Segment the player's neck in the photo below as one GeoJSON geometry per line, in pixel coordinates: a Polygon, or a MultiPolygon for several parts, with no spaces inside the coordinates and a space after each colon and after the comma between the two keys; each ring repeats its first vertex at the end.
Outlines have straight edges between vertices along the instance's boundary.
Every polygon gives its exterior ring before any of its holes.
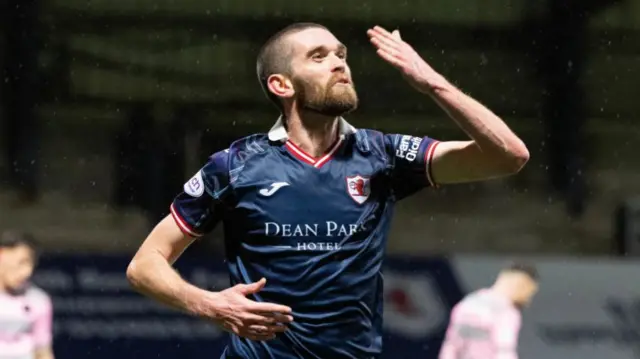
{"type": "Polygon", "coordinates": [[[515,294],[516,289],[515,284],[510,282],[509,280],[504,278],[500,278],[491,288],[492,291],[502,297],[511,301],[515,294]]]}
{"type": "Polygon", "coordinates": [[[309,114],[291,113],[287,118],[287,128],[289,140],[308,154],[316,158],[321,157],[327,152],[337,139],[339,122],[337,117],[329,117],[316,114],[309,114]]]}

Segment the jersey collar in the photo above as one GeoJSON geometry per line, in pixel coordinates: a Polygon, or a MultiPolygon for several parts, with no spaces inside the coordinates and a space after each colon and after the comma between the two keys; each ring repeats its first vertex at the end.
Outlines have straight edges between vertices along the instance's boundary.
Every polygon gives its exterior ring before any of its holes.
{"type": "MultiPolygon", "coordinates": [[[[269,140],[275,142],[280,141],[284,142],[288,139],[288,135],[282,118],[284,117],[280,116],[277,121],[271,129],[268,134],[269,140]]],[[[347,135],[354,134],[357,130],[356,128],[347,122],[344,118],[340,117],[339,120],[339,132],[342,138],[347,135]]]]}

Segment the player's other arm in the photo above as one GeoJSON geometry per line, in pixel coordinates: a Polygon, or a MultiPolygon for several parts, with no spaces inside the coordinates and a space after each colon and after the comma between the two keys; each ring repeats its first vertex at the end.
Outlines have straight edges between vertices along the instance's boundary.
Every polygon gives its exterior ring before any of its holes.
{"type": "Polygon", "coordinates": [[[448,326],[442,346],[439,353],[438,359],[458,359],[458,347],[461,339],[457,332],[457,328],[456,323],[460,314],[460,303],[452,308],[449,322],[448,326]]]}
{"type": "Polygon", "coordinates": [[[195,176],[185,183],[183,193],[179,194],[171,205],[171,213],[158,223],[141,245],[127,269],[127,276],[133,288],[150,298],[177,309],[200,316],[209,316],[214,313],[206,313],[212,308],[209,304],[216,300],[216,293],[209,292],[196,287],[183,280],[173,268],[173,264],[188,247],[194,239],[214,226],[219,214],[212,212],[219,200],[210,194],[220,191],[220,180],[226,185],[227,181],[228,156],[224,153],[216,153],[210,160],[195,176]],[[213,180],[205,182],[210,176],[213,180]]]}
{"type": "Polygon", "coordinates": [[[368,32],[371,41],[378,50],[378,55],[401,71],[406,80],[417,90],[430,96],[470,137],[472,141],[453,141],[439,143],[434,150],[431,166],[434,181],[441,184],[466,182],[505,176],[518,172],[529,159],[529,152],[522,140],[516,136],[502,120],[487,108],[458,89],[430,67],[415,51],[412,47],[401,39],[399,32],[390,33],[378,26],[368,32]]]}
{"type": "Polygon", "coordinates": [[[42,347],[36,349],[35,356],[36,359],[55,359],[53,352],[51,347],[42,347]]]}
{"type": "Polygon", "coordinates": [[[48,296],[43,302],[42,308],[39,309],[38,315],[35,320],[33,329],[35,345],[35,359],[54,359],[54,356],[52,348],[52,323],[53,317],[52,306],[50,298],[48,296]]]}
{"type": "Polygon", "coordinates": [[[438,359],[458,359],[458,338],[455,338],[454,328],[450,327],[447,331],[445,339],[440,350],[438,359]]]}
{"type": "Polygon", "coordinates": [[[127,268],[127,277],[133,288],[143,294],[155,300],[172,307],[192,314],[205,316],[212,313],[205,313],[208,307],[206,303],[215,299],[215,294],[198,288],[183,280],[177,272],[171,266],[192,242],[193,238],[184,234],[171,216],[167,216],[157,224],[142,244],[127,268]]]}
{"type": "Polygon", "coordinates": [[[219,292],[206,291],[187,282],[173,269],[172,265],[192,242],[194,238],[212,229],[221,217],[229,184],[227,165],[228,155],[223,151],[213,156],[209,162],[184,186],[184,192],[178,195],[171,206],[171,214],[158,223],[139,248],[127,269],[127,278],[135,290],[157,301],[194,315],[210,319],[229,331],[252,340],[265,340],[274,338],[276,332],[282,332],[287,328],[281,324],[292,321],[290,307],[267,303],[261,303],[248,300],[246,296],[259,292],[266,284],[265,278],[250,284],[241,284],[219,292]]]}
{"type": "Polygon", "coordinates": [[[517,350],[519,333],[521,325],[521,319],[520,314],[514,311],[509,311],[497,317],[492,330],[492,337],[496,353],[496,359],[518,359],[517,350]]]}

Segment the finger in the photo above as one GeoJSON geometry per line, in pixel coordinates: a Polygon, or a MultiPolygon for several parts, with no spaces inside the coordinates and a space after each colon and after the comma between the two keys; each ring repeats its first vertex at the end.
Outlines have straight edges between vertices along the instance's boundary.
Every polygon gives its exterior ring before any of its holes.
{"type": "Polygon", "coordinates": [[[256,335],[261,335],[268,334],[270,331],[267,325],[260,325],[254,324],[253,325],[249,325],[247,328],[247,332],[256,335]]]}
{"type": "Polygon", "coordinates": [[[377,49],[377,53],[380,57],[394,66],[398,68],[404,68],[406,65],[405,61],[381,49],[377,49]]]}
{"type": "Polygon", "coordinates": [[[256,282],[249,284],[240,284],[235,286],[234,288],[244,295],[248,295],[257,293],[263,289],[266,283],[266,279],[265,278],[261,278],[258,282],[256,282]]]}
{"type": "Polygon", "coordinates": [[[370,42],[378,49],[383,49],[388,52],[397,54],[401,54],[402,52],[400,47],[395,44],[391,43],[388,41],[379,37],[372,37],[374,38],[370,38],[370,42]]]}
{"type": "Polygon", "coordinates": [[[388,39],[394,42],[397,42],[401,40],[397,37],[393,36],[390,32],[383,28],[379,26],[375,26],[373,29],[374,33],[380,36],[381,37],[388,39]]]}
{"type": "Polygon", "coordinates": [[[267,340],[274,339],[276,336],[275,332],[271,331],[267,326],[256,325],[252,325],[243,330],[244,333],[253,340],[267,340]]]}
{"type": "Polygon", "coordinates": [[[293,317],[290,315],[286,315],[278,313],[258,313],[261,315],[266,316],[273,317],[277,323],[289,323],[293,321],[293,317]]]}
{"type": "Polygon", "coordinates": [[[379,33],[383,34],[390,35],[391,33],[383,27],[378,25],[375,25],[373,28],[373,30],[379,33]]]}
{"type": "Polygon", "coordinates": [[[377,52],[379,56],[380,56],[385,60],[389,62],[393,65],[397,67],[405,66],[406,62],[403,56],[401,55],[402,53],[396,50],[385,45],[380,44],[375,41],[372,41],[377,48],[377,52]]]}
{"type": "Polygon", "coordinates": [[[397,49],[400,49],[402,45],[402,41],[396,36],[389,35],[383,34],[374,30],[369,30],[368,33],[370,40],[377,39],[382,43],[384,43],[388,45],[397,49]]]}
{"type": "Polygon", "coordinates": [[[285,332],[289,329],[288,326],[280,324],[279,325],[275,325],[269,326],[269,330],[273,333],[281,333],[285,332]]]}
{"type": "Polygon", "coordinates": [[[264,325],[285,325],[292,322],[293,320],[292,316],[284,315],[262,314],[258,314],[249,312],[241,315],[241,319],[246,323],[252,323],[264,325]]]}
{"type": "Polygon", "coordinates": [[[385,31],[386,32],[381,32],[374,29],[371,29],[367,30],[367,35],[371,38],[378,38],[393,44],[399,45],[401,41],[396,37],[392,35],[385,31]]]}
{"type": "Polygon", "coordinates": [[[261,315],[253,313],[246,313],[241,316],[242,320],[246,323],[254,324],[267,325],[286,325],[292,322],[293,318],[291,316],[283,315],[276,316],[270,315],[261,315]]]}
{"type": "Polygon", "coordinates": [[[276,318],[269,316],[258,315],[253,313],[248,312],[241,315],[240,314],[240,318],[245,325],[264,325],[262,326],[271,325],[277,323],[276,318]]]}
{"type": "Polygon", "coordinates": [[[396,29],[396,30],[393,31],[392,34],[393,37],[399,40],[402,40],[400,33],[400,31],[396,29]]]}
{"type": "Polygon", "coordinates": [[[239,331],[238,327],[232,324],[228,323],[225,323],[221,326],[224,331],[237,334],[239,333],[239,331]]]}
{"type": "Polygon", "coordinates": [[[229,323],[225,323],[222,327],[224,331],[235,334],[239,336],[247,338],[251,337],[253,341],[254,340],[267,340],[274,339],[276,333],[287,331],[285,326],[284,330],[279,326],[257,325],[248,326],[248,329],[241,329],[237,326],[229,323]]]}
{"type": "Polygon", "coordinates": [[[287,306],[276,304],[250,301],[247,305],[247,310],[248,308],[251,312],[258,313],[263,313],[282,314],[289,315],[292,313],[292,309],[287,306]]]}
{"type": "Polygon", "coordinates": [[[400,53],[400,51],[396,48],[382,41],[378,38],[371,38],[370,40],[373,45],[378,49],[384,50],[384,51],[389,53],[397,57],[400,53]]]}
{"type": "Polygon", "coordinates": [[[367,31],[367,35],[370,37],[382,36],[381,35],[377,35],[379,34],[373,29],[369,29],[367,31]]]}
{"type": "Polygon", "coordinates": [[[288,327],[284,325],[250,325],[248,328],[249,331],[256,334],[261,334],[280,333],[284,332],[288,330],[288,327]]]}

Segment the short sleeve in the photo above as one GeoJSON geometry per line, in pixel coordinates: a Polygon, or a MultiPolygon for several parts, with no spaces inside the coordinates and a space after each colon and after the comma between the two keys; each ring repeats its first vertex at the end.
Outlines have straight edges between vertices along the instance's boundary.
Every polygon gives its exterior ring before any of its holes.
{"type": "Polygon", "coordinates": [[[396,134],[386,134],[384,138],[386,151],[393,165],[392,181],[392,185],[398,199],[406,197],[426,187],[436,187],[431,172],[431,162],[434,151],[440,141],[427,137],[417,137],[408,135],[396,134]]]}
{"type": "Polygon", "coordinates": [[[53,315],[52,310],[52,304],[50,299],[48,296],[42,300],[41,303],[37,309],[37,314],[34,321],[33,331],[33,335],[35,343],[38,348],[42,348],[50,346],[52,341],[52,319],[53,315]]]}
{"type": "Polygon", "coordinates": [[[171,206],[171,214],[182,231],[192,237],[199,237],[214,229],[221,219],[226,206],[225,203],[228,199],[231,192],[229,177],[229,151],[225,150],[212,155],[204,166],[190,179],[183,185],[183,191],[174,200],[171,206]]]}

